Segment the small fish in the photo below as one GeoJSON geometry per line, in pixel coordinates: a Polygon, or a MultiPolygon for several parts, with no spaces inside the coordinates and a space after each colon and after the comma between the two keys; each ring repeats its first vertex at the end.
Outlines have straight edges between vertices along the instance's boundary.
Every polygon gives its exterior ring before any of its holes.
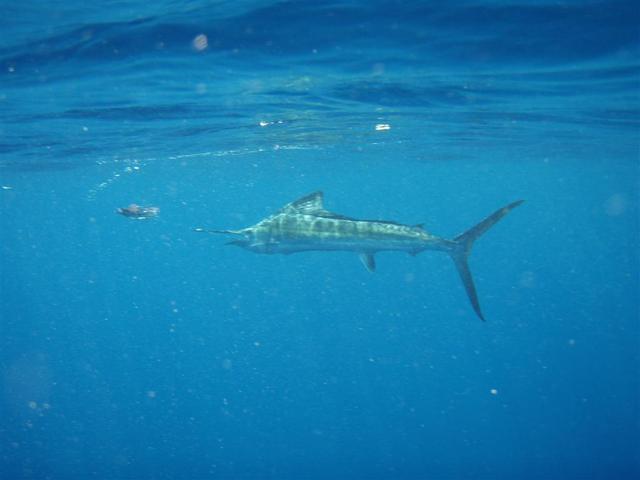
{"type": "Polygon", "coordinates": [[[468,257],[475,240],[511,211],[524,202],[520,200],[499,209],[472,228],[452,239],[447,239],[430,234],[420,225],[411,226],[389,221],[355,219],[330,212],[323,207],[323,192],[315,192],[286,205],[279,212],[264,219],[255,225],[240,230],[208,230],[200,227],[193,229],[198,232],[233,235],[238,238],[228,243],[257,253],[272,254],[288,254],[306,251],[351,251],[357,253],[367,270],[373,272],[376,267],[374,255],[380,251],[402,251],[415,255],[426,250],[435,250],[445,252],[452,258],[464,286],[470,302],[477,316],[484,321],[475,287],[468,264],[468,257]]]}
{"type": "Polygon", "coordinates": [[[146,207],[140,206],[136,204],[132,204],[127,207],[117,209],[116,212],[122,215],[130,218],[139,219],[144,219],[156,217],[160,211],[159,207],[152,206],[146,207]]]}

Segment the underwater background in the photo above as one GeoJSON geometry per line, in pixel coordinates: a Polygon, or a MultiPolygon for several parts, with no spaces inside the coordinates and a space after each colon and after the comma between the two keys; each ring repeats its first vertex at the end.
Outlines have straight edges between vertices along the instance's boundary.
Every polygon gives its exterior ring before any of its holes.
{"type": "Polygon", "coordinates": [[[325,479],[502,479],[633,478],[640,475],[640,171],[640,9],[634,1],[249,1],[59,2],[3,0],[0,9],[0,473],[1,479],[325,479]],[[477,241],[470,262],[486,321],[476,318],[450,259],[440,252],[378,254],[376,274],[367,273],[353,252],[262,256],[225,244],[225,238],[194,233],[192,228],[233,229],[251,225],[295,199],[322,189],[327,210],[359,218],[376,218],[423,225],[430,233],[451,238],[513,200],[526,201],[477,241]],[[133,203],[161,208],[158,218],[138,220],[116,214],[116,209],[133,203]]]}

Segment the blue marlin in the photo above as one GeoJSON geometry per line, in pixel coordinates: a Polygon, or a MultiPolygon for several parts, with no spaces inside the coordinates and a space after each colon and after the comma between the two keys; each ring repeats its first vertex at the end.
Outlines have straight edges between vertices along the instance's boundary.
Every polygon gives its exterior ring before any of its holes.
{"type": "Polygon", "coordinates": [[[453,260],[475,313],[484,321],[473,279],[468,264],[468,258],[475,240],[512,210],[521,204],[523,200],[516,201],[498,210],[467,231],[450,240],[430,234],[420,225],[410,226],[391,221],[356,219],[330,212],[323,207],[323,193],[318,191],[291,202],[274,214],[249,227],[237,230],[210,230],[203,228],[194,228],[198,232],[233,235],[237,238],[227,243],[258,253],[269,254],[288,254],[307,251],[349,251],[357,253],[365,267],[371,272],[376,271],[375,254],[381,251],[402,251],[414,255],[426,250],[435,250],[447,253],[453,260]]]}

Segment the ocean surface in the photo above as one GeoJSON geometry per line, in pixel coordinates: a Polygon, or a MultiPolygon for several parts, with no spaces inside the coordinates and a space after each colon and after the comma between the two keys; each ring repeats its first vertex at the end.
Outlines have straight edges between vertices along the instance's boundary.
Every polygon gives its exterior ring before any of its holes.
{"type": "Polygon", "coordinates": [[[0,479],[640,479],[640,9],[634,1],[245,1],[2,1],[0,24],[0,479]],[[450,258],[441,252],[377,254],[377,271],[370,274],[350,251],[262,255],[226,244],[227,238],[193,232],[193,228],[236,229],[253,224],[313,191],[323,191],[326,210],[357,218],[393,220],[451,239],[504,205],[522,199],[526,201],[477,241],[469,261],[486,321],[477,319],[450,258]],[[131,204],[160,207],[159,216],[138,221],[115,212],[131,204]]]}

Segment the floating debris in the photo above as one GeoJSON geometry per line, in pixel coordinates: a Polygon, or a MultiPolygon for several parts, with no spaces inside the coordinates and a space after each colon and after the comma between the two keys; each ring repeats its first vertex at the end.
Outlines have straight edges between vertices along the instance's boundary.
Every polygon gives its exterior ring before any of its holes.
{"type": "Polygon", "coordinates": [[[193,39],[192,44],[195,50],[200,51],[207,49],[208,45],[208,39],[206,35],[204,34],[199,34],[193,39]]]}

